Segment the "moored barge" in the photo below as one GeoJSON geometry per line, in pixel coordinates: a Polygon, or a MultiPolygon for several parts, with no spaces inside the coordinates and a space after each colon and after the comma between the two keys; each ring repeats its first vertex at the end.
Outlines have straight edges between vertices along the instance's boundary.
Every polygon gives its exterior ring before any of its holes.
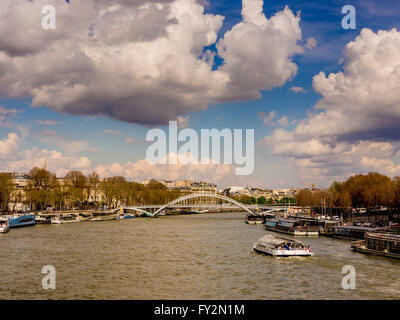
{"type": "Polygon", "coordinates": [[[61,224],[72,223],[76,223],[81,221],[76,215],[72,214],[65,214],[57,216],[51,220],[51,224],[61,224]]]}
{"type": "Polygon", "coordinates": [[[389,234],[373,232],[369,232],[365,234],[365,240],[353,241],[351,244],[351,248],[355,251],[363,253],[385,256],[392,258],[400,259],[400,235],[393,234],[389,234]]]}
{"type": "Polygon", "coordinates": [[[345,239],[354,239],[352,240],[360,239],[364,239],[366,233],[371,232],[381,231],[385,231],[387,229],[385,228],[376,228],[372,227],[356,226],[329,226],[327,231],[324,235],[329,237],[345,239]]]}
{"type": "Polygon", "coordinates": [[[265,217],[261,215],[254,215],[248,214],[245,219],[245,223],[250,224],[261,224],[265,223],[265,217]]]}
{"type": "Polygon", "coordinates": [[[272,219],[267,219],[264,226],[266,230],[297,236],[308,236],[319,237],[319,229],[318,225],[315,221],[311,221],[298,219],[293,219],[276,218],[272,219]]]}
{"type": "Polygon", "coordinates": [[[91,218],[87,221],[92,222],[103,221],[116,220],[118,215],[117,213],[105,212],[93,212],[92,214],[92,218],[91,218]]]}

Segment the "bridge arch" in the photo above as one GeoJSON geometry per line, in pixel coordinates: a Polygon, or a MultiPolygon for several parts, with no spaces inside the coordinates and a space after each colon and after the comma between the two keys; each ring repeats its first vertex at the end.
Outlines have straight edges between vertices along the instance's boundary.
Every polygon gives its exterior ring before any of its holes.
{"type": "MultiPolygon", "coordinates": [[[[147,216],[152,216],[154,215],[147,211],[146,211],[135,206],[127,206],[122,208],[125,210],[125,209],[130,210],[136,210],[136,211],[144,213],[147,216]]],[[[114,212],[116,212],[120,211],[120,209],[118,209],[114,212]]]]}
{"type": "Polygon", "coordinates": [[[188,195],[175,199],[161,207],[152,214],[153,216],[157,216],[161,211],[179,202],[191,199],[205,197],[218,199],[226,201],[231,203],[243,209],[248,212],[248,213],[253,214],[253,212],[243,204],[231,198],[224,196],[216,194],[210,193],[195,193],[188,195]]]}

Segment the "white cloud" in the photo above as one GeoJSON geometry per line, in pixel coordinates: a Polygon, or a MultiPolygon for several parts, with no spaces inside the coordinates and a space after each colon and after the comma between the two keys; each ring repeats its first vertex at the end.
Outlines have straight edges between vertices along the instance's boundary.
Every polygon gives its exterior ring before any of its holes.
{"type": "Polygon", "coordinates": [[[286,116],[282,116],[281,118],[276,121],[282,126],[287,126],[289,123],[288,117],[286,116]]]}
{"type": "MultiPolygon", "coordinates": [[[[136,162],[127,162],[123,164],[116,162],[109,165],[99,165],[94,170],[101,176],[106,177],[118,175],[122,175],[128,179],[139,181],[145,180],[150,178],[161,179],[191,179],[204,181],[223,182],[225,183],[231,179],[235,179],[234,170],[234,166],[223,164],[216,165],[208,164],[183,164],[182,157],[192,157],[189,155],[178,155],[178,164],[170,164],[166,165],[156,164],[150,164],[145,158],[136,162]]],[[[168,154],[167,157],[172,156],[175,154],[168,154]]]]}
{"type": "Polygon", "coordinates": [[[306,90],[303,88],[298,86],[294,86],[290,88],[291,91],[297,93],[301,92],[302,93],[306,93],[306,90]]]}
{"type": "Polygon", "coordinates": [[[317,45],[317,40],[315,38],[311,37],[310,38],[309,37],[305,46],[305,48],[310,49],[308,50],[315,48],[317,45]]]}
{"type": "Polygon", "coordinates": [[[264,139],[263,143],[268,145],[273,154],[286,157],[296,165],[302,168],[303,172],[309,174],[333,176],[346,175],[373,169],[388,174],[400,174],[399,166],[395,164],[396,155],[400,145],[400,130],[398,124],[400,120],[400,32],[395,29],[388,31],[379,31],[375,33],[367,29],[363,29],[358,37],[353,41],[347,44],[345,51],[346,60],[342,71],[326,75],[322,72],[313,78],[313,87],[316,92],[322,95],[322,99],[316,104],[314,113],[310,113],[307,118],[299,122],[293,131],[278,129],[264,139]]]}
{"type": "Polygon", "coordinates": [[[79,140],[75,140],[71,141],[66,139],[55,132],[51,130],[42,130],[38,135],[40,140],[51,146],[59,148],[69,155],[76,154],[83,151],[87,151],[91,150],[89,141],[79,140]]]}
{"type": "Polygon", "coordinates": [[[0,126],[10,126],[10,123],[7,121],[9,117],[17,113],[18,111],[15,109],[7,109],[0,105],[0,126]]]}
{"type": "Polygon", "coordinates": [[[2,140],[0,140],[0,158],[1,158],[8,155],[8,154],[17,149],[20,139],[18,135],[17,134],[12,132],[7,135],[7,137],[2,140]]]}
{"type": "Polygon", "coordinates": [[[128,144],[135,144],[136,142],[136,140],[129,136],[128,135],[125,139],[125,142],[128,144]]]}
{"type": "Polygon", "coordinates": [[[178,128],[185,128],[189,126],[189,123],[191,119],[190,116],[178,116],[177,118],[177,122],[178,128]]]}
{"type": "Polygon", "coordinates": [[[266,124],[270,125],[274,125],[273,119],[275,118],[275,111],[271,110],[268,114],[264,112],[259,112],[258,115],[263,121],[266,124]]]}
{"type": "Polygon", "coordinates": [[[47,120],[38,119],[34,121],[37,123],[43,125],[53,126],[54,125],[60,124],[60,121],[48,120],[47,120]]]}
{"type": "Polygon", "coordinates": [[[117,130],[111,129],[104,129],[103,132],[107,134],[122,135],[123,135],[123,132],[117,130]]]}
{"type": "Polygon", "coordinates": [[[41,149],[35,147],[29,150],[21,150],[19,146],[22,140],[17,133],[12,132],[8,134],[6,138],[0,141],[0,171],[19,172],[28,172],[33,166],[43,167],[46,160],[47,168],[51,171],[56,173],[59,176],[63,176],[70,170],[81,170],[88,174],[91,164],[90,160],[86,157],[76,156],[66,156],[61,152],[53,150],[41,149]]]}
{"type": "Polygon", "coordinates": [[[224,18],[220,15],[204,14],[204,7],[194,0],[148,1],[101,0],[73,1],[69,4],[54,0],[23,1],[19,0],[3,0],[0,12],[0,96],[17,97],[32,96],[34,106],[47,106],[55,110],[72,114],[103,115],[119,120],[147,124],[162,124],[183,114],[206,109],[210,103],[259,98],[261,91],[282,85],[296,74],[297,66],[291,61],[291,57],[302,50],[296,43],[301,40],[300,19],[287,8],[267,19],[262,12],[262,0],[243,0],[243,20],[226,33],[217,44],[217,52],[203,51],[205,47],[216,43],[224,18]],[[41,9],[44,4],[53,4],[57,11],[57,29],[50,31],[41,29],[41,9]],[[213,70],[213,59],[216,53],[225,61],[217,70],[213,70]]]}

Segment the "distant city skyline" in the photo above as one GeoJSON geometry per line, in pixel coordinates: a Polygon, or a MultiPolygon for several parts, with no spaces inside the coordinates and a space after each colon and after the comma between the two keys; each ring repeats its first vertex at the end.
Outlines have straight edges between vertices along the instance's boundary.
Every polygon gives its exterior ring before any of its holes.
{"type": "Polygon", "coordinates": [[[190,179],[215,183],[222,188],[232,185],[277,188],[301,187],[305,182],[327,188],[333,180],[343,180],[354,174],[375,171],[391,176],[400,175],[399,132],[400,108],[400,20],[400,3],[383,0],[379,6],[373,0],[358,0],[351,3],[356,9],[356,30],[344,30],[341,26],[343,1],[328,3],[312,0],[306,3],[296,0],[261,1],[257,0],[213,1],[177,0],[160,3],[150,0],[145,7],[142,1],[121,2],[112,8],[108,1],[59,1],[51,0],[23,1],[3,0],[1,9],[0,48],[0,171],[25,172],[35,166],[42,167],[45,160],[47,169],[62,177],[70,170],[78,170],[86,174],[95,170],[102,177],[121,175],[130,180],[141,181],[148,179],[190,179]],[[149,144],[145,140],[147,131],[152,128],[166,129],[169,121],[178,121],[179,128],[193,128],[200,134],[200,129],[254,129],[256,148],[254,171],[250,176],[236,176],[232,165],[205,166],[200,164],[150,165],[144,157],[149,144]],[[57,17],[56,30],[43,30],[40,26],[42,5],[55,5],[57,17]]]}

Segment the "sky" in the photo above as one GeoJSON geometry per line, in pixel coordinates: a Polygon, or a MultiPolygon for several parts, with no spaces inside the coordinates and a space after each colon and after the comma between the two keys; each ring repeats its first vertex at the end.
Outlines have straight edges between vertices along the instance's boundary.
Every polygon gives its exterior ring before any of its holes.
{"type": "Polygon", "coordinates": [[[392,176],[400,175],[399,139],[400,99],[400,2],[363,0],[348,2],[343,1],[245,0],[241,1],[187,0],[112,0],[63,1],[59,0],[2,0],[0,11],[0,171],[28,172],[33,166],[46,167],[61,177],[71,170],[80,170],[87,174],[95,170],[103,177],[121,175],[130,180],[140,181],[152,178],[163,179],[191,179],[213,182],[219,186],[242,185],[276,188],[302,187],[309,182],[325,188],[335,180],[343,180],[354,174],[375,171],[392,176]],[[209,165],[179,163],[175,165],[150,164],[146,159],[146,151],[150,144],[145,138],[149,130],[159,128],[168,131],[168,121],[177,121],[180,129],[193,127],[199,134],[201,129],[254,129],[255,143],[255,163],[252,175],[235,175],[235,165],[223,164],[209,165]],[[42,7],[49,4],[55,7],[56,29],[45,30],[41,24],[43,18],[42,7]],[[344,29],[342,7],[349,4],[355,8],[356,29],[344,29]]]}

